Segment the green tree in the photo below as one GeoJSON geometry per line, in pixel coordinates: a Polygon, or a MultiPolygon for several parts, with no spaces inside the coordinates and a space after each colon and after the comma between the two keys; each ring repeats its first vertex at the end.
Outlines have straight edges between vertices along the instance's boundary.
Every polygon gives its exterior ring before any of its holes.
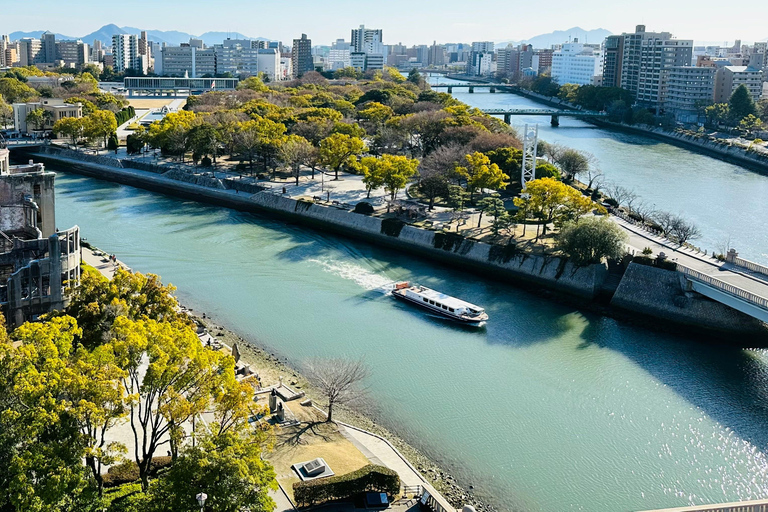
{"type": "Polygon", "coordinates": [[[466,166],[457,167],[456,172],[466,179],[467,189],[470,195],[470,202],[474,203],[474,191],[486,189],[501,190],[506,188],[506,183],[509,178],[496,164],[491,163],[489,159],[484,153],[477,152],[465,156],[466,166]]]}
{"type": "Polygon", "coordinates": [[[264,170],[268,168],[271,159],[275,156],[283,140],[283,135],[286,130],[285,125],[257,115],[253,119],[240,124],[239,128],[234,135],[236,151],[249,161],[252,174],[254,170],[253,165],[257,156],[261,157],[264,170]]]}
{"type": "Polygon", "coordinates": [[[320,153],[321,161],[330,169],[334,171],[336,180],[338,180],[338,174],[342,166],[352,166],[356,164],[359,156],[369,150],[362,139],[343,134],[337,133],[329,136],[321,141],[320,146],[320,153]]]}
{"type": "Polygon", "coordinates": [[[36,131],[40,131],[44,129],[47,123],[51,122],[52,116],[52,112],[49,111],[42,108],[37,108],[28,112],[26,119],[26,123],[33,125],[36,131]]]}
{"type": "Polygon", "coordinates": [[[579,87],[577,84],[564,84],[561,86],[557,95],[561,100],[567,101],[571,103],[575,103],[577,98],[577,94],[579,87]]]}
{"type": "Polygon", "coordinates": [[[553,223],[557,228],[570,220],[575,220],[588,213],[593,209],[603,212],[606,210],[601,206],[596,204],[573,188],[552,178],[543,178],[527,182],[522,197],[514,198],[514,204],[526,212],[526,216],[531,215],[544,224],[542,234],[546,233],[548,224],[553,223]]]}
{"type": "Polygon", "coordinates": [[[219,151],[219,146],[218,133],[215,127],[207,123],[201,123],[192,127],[189,131],[187,139],[188,148],[193,152],[193,160],[196,162],[206,156],[210,156],[215,164],[219,151]]]}
{"type": "Polygon", "coordinates": [[[265,85],[261,76],[252,76],[241,81],[238,85],[237,89],[242,90],[246,89],[258,92],[265,92],[270,89],[265,85]]]}
{"type": "Polygon", "coordinates": [[[91,349],[108,341],[112,336],[112,327],[116,319],[121,316],[134,320],[150,320],[174,322],[190,322],[186,316],[178,311],[178,303],[173,294],[175,288],[171,285],[164,286],[157,275],[126,271],[119,267],[111,281],[107,279],[97,272],[92,271],[83,273],[80,285],[76,290],[70,303],[65,312],[78,319],[80,331],[79,342],[91,349]]]}
{"type": "Polygon", "coordinates": [[[16,78],[6,77],[0,79],[0,94],[5,98],[8,103],[17,103],[30,101],[38,96],[38,94],[35,90],[16,78]]]}
{"type": "Polygon", "coordinates": [[[750,114],[740,120],[739,125],[739,129],[745,132],[749,133],[753,131],[758,130],[762,128],[763,124],[762,120],[758,117],[752,114],[750,114]]]}
{"type": "Polygon", "coordinates": [[[188,325],[178,322],[159,322],[152,320],[134,321],[120,315],[115,321],[112,328],[113,339],[112,344],[118,366],[126,372],[122,382],[128,399],[126,404],[132,428],[134,441],[134,459],[138,466],[143,490],[148,489],[151,460],[159,448],[167,444],[175,458],[185,435],[183,425],[211,407],[224,380],[234,378],[234,359],[219,352],[203,347],[194,331],[188,325]]]}
{"type": "Polygon", "coordinates": [[[478,217],[478,228],[481,227],[482,217],[484,213],[486,213],[495,219],[507,213],[503,200],[500,199],[498,195],[493,195],[484,198],[479,201],[477,208],[480,213],[478,217]]]}
{"type": "Polygon", "coordinates": [[[745,85],[741,83],[731,95],[728,104],[730,117],[733,123],[737,124],[746,117],[752,115],[757,115],[757,109],[751,94],[745,85]]]}
{"type": "Polygon", "coordinates": [[[381,126],[389,119],[394,116],[394,112],[392,108],[377,102],[373,102],[366,104],[365,108],[359,111],[359,118],[381,126]]]}
{"type": "Polygon", "coordinates": [[[555,162],[568,179],[574,179],[581,174],[588,172],[594,157],[586,152],[580,151],[573,149],[566,149],[560,154],[555,162]]]}
{"type": "Polygon", "coordinates": [[[111,111],[103,110],[98,110],[84,118],[84,125],[83,134],[91,143],[102,139],[105,148],[107,144],[107,137],[117,131],[117,123],[115,115],[111,111]]]}
{"type": "Polygon", "coordinates": [[[429,210],[433,209],[435,199],[439,197],[447,198],[449,193],[449,187],[450,183],[445,173],[437,172],[433,170],[427,170],[421,169],[418,187],[419,192],[425,196],[429,202],[429,210]]]}
{"type": "Polygon", "coordinates": [[[53,132],[69,138],[72,145],[76,148],[78,140],[82,137],[84,129],[84,124],[82,118],[66,117],[56,122],[53,127],[53,132]]]}
{"type": "Polygon", "coordinates": [[[379,159],[379,163],[383,168],[382,173],[385,190],[390,193],[390,200],[394,201],[399,190],[405,187],[409,179],[417,173],[419,161],[408,157],[385,154],[379,159]]]}
{"type": "Polygon", "coordinates": [[[3,128],[7,128],[8,124],[13,118],[13,110],[11,106],[6,103],[1,93],[0,95],[0,122],[3,128]]]}
{"type": "Polygon", "coordinates": [[[306,165],[311,161],[312,156],[316,149],[311,143],[302,137],[295,135],[289,135],[280,147],[279,151],[280,159],[287,168],[289,168],[297,186],[299,185],[300,174],[302,165],[306,165]]]}
{"type": "Polygon", "coordinates": [[[619,259],[625,251],[625,245],[628,239],[627,234],[615,223],[604,217],[588,217],[577,221],[570,221],[564,224],[556,238],[556,246],[569,257],[572,262],[578,266],[600,263],[604,259],[619,259]]]}
{"type": "Polygon", "coordinates": [[[729,106],[727,103],[719,103],[707,106],[704,110],[709,124],[714,124],[722,122],[726,122],[730,117],[729,106]]]}
{"type": "Polygon", "coordinates": [[[375,157],[365,157],[360,160],[363,172],[363,177],[362,181],[366,187],[367,194],[366,198],[370,198],[371,191],[382,187],[384,183],[383,166],[379,164],[379,160],[375,157]]]}
{"type": "Polygon", "coordinates": [[[67,367],[74,340],[80,333],[74,318],[63,316],[46,322],[22,324],[11,336],[21,344],[14,346],[6,342],[0,344],[0,461],[4,465],[0,478],[0,507],[28,511],[72,510],[73,497],[85,492],[89,486],[82,461],[85,453],[85,446],[76,421],[63,397],[67,396],[68,380],[67,367]]]}
{"type": "Polygon", "coordinates": [[[207,495],[205,510],[212,512],[270,512],[276,507],[268,492],[278,488],[274,471],[270,464],[262,459],[265,435],[260,432],[245,436],[233,435],[207,436],[194,446],[186,446],[172,467],[152,486],[151,494],[158,511],[172,510],[180,512],[197,512],[200,508],[194,497],[201,492],[207,495]]]}

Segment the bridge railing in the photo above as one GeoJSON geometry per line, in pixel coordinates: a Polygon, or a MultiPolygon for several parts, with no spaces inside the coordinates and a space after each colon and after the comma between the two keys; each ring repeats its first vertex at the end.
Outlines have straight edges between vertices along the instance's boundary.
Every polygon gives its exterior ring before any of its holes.
{"type": "Polygon", "coordinates": [[[764,298],[738,287],[692,269],[677,263],[677,271],[683,274],[690,279],[697,281],[710,286],[728,294],[748,302],[761,308],[768,310],[768,298],[764,298]]]}
{"type": "Polygon", "coordinates": [[[736,257],[733,261],[734,265],[741,267],[760,274],[768,275],[768,267],[761,265],[751,261],[736,257]]]}

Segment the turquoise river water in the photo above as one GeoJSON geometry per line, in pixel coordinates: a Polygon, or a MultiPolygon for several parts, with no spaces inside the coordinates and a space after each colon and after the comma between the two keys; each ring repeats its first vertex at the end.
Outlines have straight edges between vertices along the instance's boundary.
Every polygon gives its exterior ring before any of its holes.
{"type": "MultiPolygon", "coordinates": [[[[370,383],[377,419],[441,462],[459,479],[502,510],[549,511],[624,511],[768,497],[768,352],[715,346],[645,329],[554,303],[507,285],[383,249],[287,224],[275,219],[190,202],[62,172],[57,179],[57,223],[62,228],[79,223],[87,240],[113,253],[138,271],[156,273],[177,286],[181,301],[209,313],[247,338],[299,363],[307,357],[364,356],[372,368],[370,383]],[[408,278],[487,307],[492,320],[481,330],[465,329],[394,301],[382,291],[389,282],[408,278]]],[[[768,177],[643,137],[611,133],[565,117],[557,130],[548,127],[548,118],[516,119],[515,123],[541,122],[541,137],[594,153],[609,179],[621,182],[661,208],[683,213],[702,227],[701,247],[713,248],[728,236],[745,257],[768,262],[768,233],[761,227],[768,216],[768,177]]],[[[536,105],[517,95],[457,92],[456,97],[477,107],[536,105]]]]}

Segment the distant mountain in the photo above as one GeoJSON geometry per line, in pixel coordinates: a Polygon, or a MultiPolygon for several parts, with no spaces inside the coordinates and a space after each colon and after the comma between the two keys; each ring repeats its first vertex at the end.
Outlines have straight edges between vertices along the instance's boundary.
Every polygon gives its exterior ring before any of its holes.
{"type": "MultiPolygon", "coordinates": [[[[45,31],[34,31],[28,32],[19,31],[9,34],[10,40],[18,40],[24,38],[35,38],[39,39],[45,31]]],[[[56,39],[67,40],[72,40],[79,39],[74,37],[66,36],[61,34],[55,33],[56,39]]]]}
{"type": "Polygon", "coordinates": [[[560,30],[545,34],[538,35],[531,38],[518,41],[505,41],[497,44],[496,47],[503,47],[510,43],[514,45],[523,43],[532,45],[536,48],[548,48],[556,44],[562,44],[577,38],[582,43],[602,43],[607,36],[612,35],[612,32],[602,29],[585,30],[579,27],[574,27],[567,30],[560,30]]]}
{"type": "Polygon", "coordinates": [[[94,40],[100,40],[108,46],[111,45],[113,35],[128,33],[116,25],[112,24],[108,24],[93,32],[82,37],[83,42],[93,45],[94,40]]]}
{"type": "MultiPolygon", "coordinates": [[[[262,37],[253,38],[237,32],[221,32],[211,31],[198,36],[184,32],[176,31],[146,30],[149,40],[170,45],[177,45],[188,42],[192,38],[198,38],[203,40],[205,44],[209,46],[220,43],[227,38],[251,40],[270,40],[262,37]]],[[[114,24],[108,24],[94,32],[78,38],[56,34],[56,38],[64,40],[80,39],[84,42],[93,45],[94,40],[99,40],[108,45],[112,44],[112,36],[118,34],[139,34],[143,29],[132,27],[119,27],[114,24]]],[[[9,34],[10,40],[16,40],[27,37],[39,38],[44,31],[23,32],[19,31],[9,34]]]]}

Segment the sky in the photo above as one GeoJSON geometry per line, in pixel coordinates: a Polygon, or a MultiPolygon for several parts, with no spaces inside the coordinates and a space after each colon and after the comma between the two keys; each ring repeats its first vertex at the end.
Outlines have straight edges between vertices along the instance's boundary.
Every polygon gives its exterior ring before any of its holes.
{"type": "Polygon", "coordinates": [[[75,37],[86,35],[109,23],[143,29],[176,30],[198,35],[208,31],[240,32],[248,36],[288,41],[305,32],[314,44],[329,44],[339,38],[350,39],[350,29],[359,25],[383,29],[384,43],[425,44],[435,40],[441,43],[486,40],[498,41],[521,40],[556,30],[564,30],[577,26],[587,30],[601,28],[617,33],[633,31],[636,24],[645,24],[648,31],[667,31],[681,39],[693,39],[697,42],[730,43],[737,39],[747,42],[768,39],[768,0],[740,3],[738,9],[719,0],[549,0],[543,1],[515,0],[336,0],[130,0],[126,3],[82,0],[0,0],[0,4],[11,3],[0,11],[0,34],[18,31],[47,30],[75,37]]]}

